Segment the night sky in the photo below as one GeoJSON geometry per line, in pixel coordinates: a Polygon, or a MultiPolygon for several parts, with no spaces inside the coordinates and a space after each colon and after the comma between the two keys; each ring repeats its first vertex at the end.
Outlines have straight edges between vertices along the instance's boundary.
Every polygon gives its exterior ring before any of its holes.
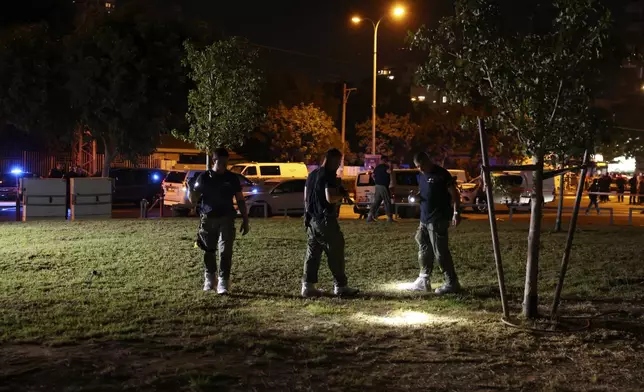
{"type": "MultiPolygon", "coordinates": [[[[408,15],[401,21],[386,21],[381,24],[379,36],[380,65],[393,65],[406,61],[405,38],[410,30],[415,30],[423,24],[432,24],[452,9],[451,0],[408,0],[399,2],[376,0],[344,0],[310,1],[292,0],[266,1],[161,0],[148,0],[162,7],[169,3],[180,4],[187,16],[205,20],[216,30],[227,35],[240,35],[259,45],[277,48],[273,50],[261,49],[265,53],[269,53],[277,65],[303,67],[320,74],[321,79],[332,73],[340,78],[356,77],[370,74],[373,39],[373,28],[367,22],[357,27],[350,22],[351,15],[359,14],[365,17],[378,18],[388,12],[394,4],[406,5],[408,15]]],[[[13,23],[47,20],[54,23],[65,12],[62,5],[67,5],[72,0],[24,0],[4,5],[0,18],[0,24],[6,26],[13,23]]]]}
{"type": "MultiPolygon", "coordinates": [[[[386,14],[396,2],[377,0],[350,0],[304,1],[289,0],[256,2],[257,6],[250,7],[248,2],[237,2],[226,6],[225,10],[211,1],[189,0],[185,2],[188,10],[206,10],[214,24],[227,33],[245,36],[255,43],[282,48],[319,56],[320,58],[307,58],[302,56],[283,54],[284,61],[295,61],[299,64],[307,63],[319,69],[326,66],[342,76],[356,77],[356,73],[367,76],[371,73],[373,38],[373,28],[368,22],[357,26],[350,22],[351,15],[357,14],[374,19],[386,14]]],[[[379,59],[381,65],[395,65],[399,61],[405,62],[405,39],[409,30],[415,30],[423,24],[432,23],[450,11],[451,0],[409,0],[401,3],[407,7],[408,15],[401,21],[386,21],[381,24],[379,36],[379,59]]],[[[279,56],[279,52],[273,51],[274,56],[279,56]]]]}
{"type": "MultiPolygon", "coordinates": [[[[379,66],[394,66],[408,62],[410,55],[406,48],[405,38],[410,30],[414,31],[423,24],[434,25],[439,18],[452,12],[453,0],[403,0],[399,2],[380,0],[280,0],[274,1],[258,0],[252,1],[234,0],[230,1],[204,0],[146,0],[158,7],[166,7],[168,3],[179,5],[188,17],[205,20],[217,31],[227,35],[240,35],[259,45],[278,49],[262,49],[262,53],[271,59],[270,66],[305,70],[321,79],[357,79],[368,77],[371,72],[373,29],[368,22],[356,27],[349,21],[352,15],[357,14],[376,19],[388,12],[394,4],[405,5],[409,12],[402,21],[385,21],[381,26],[379,37],[379,66]]],[[[3,4],[3,11],[0,15],[0,26],[18,22],[32,22],[44,19],[54,23],[63,17],[65,7],[71,4],[73,0],[21,0],[3,4]]],[[[506,0],[514,7],[524,8],[526,3],[537,2],[541,0],[506,0]]],[[[606,0],[611,6],[625,0],[606,0]]],[[[117,0],[117,5],[128,0],[117,0]]]]}

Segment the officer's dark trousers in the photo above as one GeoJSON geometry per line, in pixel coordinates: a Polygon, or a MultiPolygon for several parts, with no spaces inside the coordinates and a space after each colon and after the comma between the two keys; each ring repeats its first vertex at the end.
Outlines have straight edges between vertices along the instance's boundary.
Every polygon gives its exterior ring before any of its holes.
{"type": "Polygon", "coordinates": [[[586,214],[587,213],[594,207],[599,215],[600,211],[600,210],[597,198],[590,198],[589,204],[586,210],[586,214]]]}
{"type": "Polygon", "coordinates": [[[415,238],[419,246],[418,260],[420,268],[420,275],[430,278],[432,272],[434,260],[436,260],[444,275],[447,284],[454,284],[458,283],[458,278],[456,274],[448,242],[448,230],[451,223],[447,220],[434,223],[420,223],[415,238]]]}
{"type": "Polygon", "coordinates": [[[321,257],[323,252],[327,255],[328,263],[330,269],[336,286],[342,287],[347,285],[347,278],[345,272],[345,242],[344,237],[337,220],[335,217],[328,217],[321,219],[312,219],[307,230],[307,251],[305,259],[303,283],[318,283],[318,273],[321,261],[321,257]]]}
{"type": "Polygon", "coordinates": [[[387,218],[392,218],[393,211],[392,210],[391,196],[388,187],[380,185],[376,185],[375,188],[374,200],[370,208],[370,216],[374,219],[378,217],[378,211],[380,207],[381,203],[384,203],[384,207],[387,218]]]}
{"type": "Polygon", "coordinates": [[[206,273],[217,274],[217,250],[219,253],[220,261],[219,278],[225,280],[229,280],[232,262],[233,246],[236,235],[234,220],[234,216],[215,218],[209,218],[202,214],[198,235],[198,244],[201,249],[205,251],[204,257],[204,261],[206,273]]]}

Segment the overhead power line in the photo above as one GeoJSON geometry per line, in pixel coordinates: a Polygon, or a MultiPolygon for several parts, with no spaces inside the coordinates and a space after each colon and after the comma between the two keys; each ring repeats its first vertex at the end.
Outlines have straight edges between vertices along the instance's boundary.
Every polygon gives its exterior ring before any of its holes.
{"type": "Polygon", "coordinates": [[[268,50],[272,51],[276,51],[309,58],[322,60],[344,64],[353,65],[360,65],[355,62],[344,60],[318,55],[303,52],[299,51],[270,46],[258,44],[256,43],[250,42],[251,45],[268,50]]]}

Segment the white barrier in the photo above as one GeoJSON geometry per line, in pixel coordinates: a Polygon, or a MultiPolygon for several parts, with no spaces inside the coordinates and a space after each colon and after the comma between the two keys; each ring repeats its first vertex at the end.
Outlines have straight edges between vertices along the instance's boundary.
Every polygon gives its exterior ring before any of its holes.
{"type": "MultiPolygon", "coordinates": [[[[531,211],[531,206],[509,206],[509,221],[512,221],[514,211],[531,211]]],[[[610,225],[614,224],[614,208],[599,208],[599,211],[609,211],[610,225]]],[[[550,207],[544,206],[542,210],[554,210],[554,211],[558,210],[558,207],[550,207]]],[[[568,211],[573,211],[575,207],[563,207],[562,211],[563,210],[568,211]]],[[[584,208],[580,206],[580,213],[584,208]]]]}
{"type": "Polygon", "coordinates": [[[630,207],[629,210],[628,221],[629,225],[632,225],[633,223],[633,211],[641,211],[641,213],[644,213],[644,208],[638,207],[630,207]]]}
{"type": "Polygon", "coordinates": [[[71,210],[71,219],[75,220],[85,218],[111,218],[112,206],[112,180],[109,178],[72,178],[70,184],[71,210]]]}
{"type": "Polygon", "coordinates": [[[23,197],[22,220],[50,218],[66,219],[66,204],[67,188],[66,181],[61,179],[49,179],[23,178],[21,181],[21,192],[23,197]]]}

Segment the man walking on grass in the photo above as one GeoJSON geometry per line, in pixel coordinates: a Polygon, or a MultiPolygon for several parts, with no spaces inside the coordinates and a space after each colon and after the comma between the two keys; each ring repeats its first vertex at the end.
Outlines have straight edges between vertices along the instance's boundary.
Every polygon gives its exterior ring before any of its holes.
{"type": "Polygon", "coordinates": [[[220,262],[218,276],[217,293],[223,295],[228,294],[230,287],[230,275],[232,263],[233,246],[236,235],[235,223],[236,213],[233,202],[233,197],[235,198],[243,219],[240,231],[245,236],[249,231],[249,220],[240,182],[235,174],[227,170],[227,165],[229,154],[225,148],[217,148],[213,154],[214,165],[213,170],[206,171],[199,176],[195,182],[190,194],[190,199],[194,206],[200,203],[200,224],[198,232],[197,244],[204,252],[204,258],[205,270],[203,291],[212,290],[217,271],[217,251],[219,251],[220,262]]]}
{"type": "Polygon", "coordinates": [[[317,288],[318,276],[322,253],[326,253],[329,267],[334,279],[334,294],[338,296],[355,296],[359,290],[347,287],[347,278],[345,272],[345,240],[337,219],[336,204],[340,203],[345,196],[336,174],[341,162],[342,154],[338,149],[331,149],[326,153],[323,165],[309,174],[306,183],[304,195],[305,215],[305,226],[307,234],[307,248],[301,292],[302,297],[320,297],[324,292],[317,288]]]}
{"type": "Polygon", "coordinates": [[[419,185],[419,196],[421,212],[421,221],[415,237],[419,247],[418,260],[420,267],[420,275],[412,285],[411,289],[415,291],[427,291],[431,290],[430,280],[435,258],[444,275],[445,283],[434,291],[439,295],[459,292],[460,286],[454,267],[448,243],[448,230],[450,226],[458,226],[461,220],[460,211],[460,196],[453,176],[445,169],[433,163],[425,152],[415,154],[414,163],[420,172],[418,181],[419,185]]]}
{"type": "Polygon", "coordinates": [[[375,188],[374,201],[370,207],[369,214],[367,218],[367,223],[371,222],[377,219],[379,210],[381,203],[384,203],[384,207],[388,222],[393,222],[393,217],[390,188],[391,182],[391,169],[388,163],[388,159],[386,156],[382,156],[380,164],[376,166],[372,174],[373,180],[374,178],[375,188]]]}

